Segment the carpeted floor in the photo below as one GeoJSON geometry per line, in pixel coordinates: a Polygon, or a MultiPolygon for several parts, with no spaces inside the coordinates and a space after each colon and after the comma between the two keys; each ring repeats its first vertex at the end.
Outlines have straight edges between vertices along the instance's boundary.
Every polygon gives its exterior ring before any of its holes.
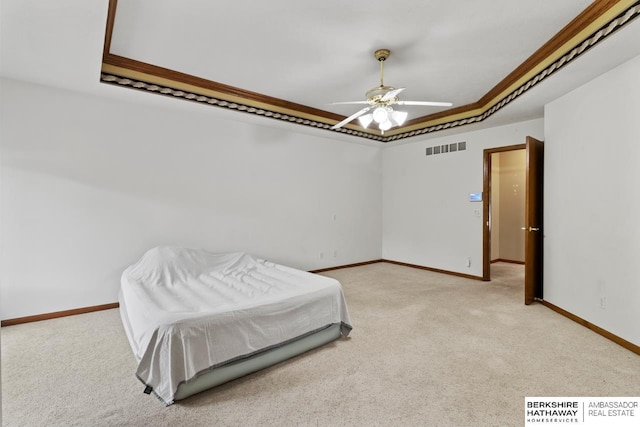
{"type": "Polygon", "coordinates": [[[167,407],[153,397],[143,394],[143,385],[134,377],[135,361],[122,328],[117,309],[2,328],[2,419],[5,426],[350,426],[519,426],[524,424],[524,396],[640,396],[640,357],[539,304],[523,306],[523,266],[494,263],[491,282],[476,281],[385,263],[381,263],[324,273],[342,282],[354,327],[350,337],[167,407]]]}

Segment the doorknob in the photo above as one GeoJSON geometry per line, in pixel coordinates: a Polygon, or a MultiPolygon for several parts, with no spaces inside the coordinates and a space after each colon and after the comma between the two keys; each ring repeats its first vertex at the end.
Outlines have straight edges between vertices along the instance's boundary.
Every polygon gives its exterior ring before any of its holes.
{"type": "Polygon", "coordinates": [[[539,228],[531,227],[521,227],[521,230],[528,231],[539,231],[539,228]]]}

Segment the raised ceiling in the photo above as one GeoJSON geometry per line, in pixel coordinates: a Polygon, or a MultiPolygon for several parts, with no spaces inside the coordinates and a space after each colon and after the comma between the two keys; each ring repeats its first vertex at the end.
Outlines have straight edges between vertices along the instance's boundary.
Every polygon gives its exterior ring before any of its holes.
{"type": "Polygon", "coordinates": [[[101,81],[302,125],[326,129],[358,110],[354,106],[332,105],[332,101],[363,100],[366,90],[379,84],[379,66],[372,53],[380,47],[392,50],[385,67],[385,84],[407,88],[400,97],[406,99],[454,102],[454,108],[406,107],[410,114],[408,122],[383,134],[359,127],[357,121],[335,131],[386,143],[485,120],[504,109],[507,121],[541,117],[543,104],[580,84],[581,80],[611,67],[609,63],[583,61],[586,66],[568,66],[594,48],[628,30],[629,35],[600,49],[609,53],[599,55],[614,65],[640,52],[640,43],[632,36],[638,33],[639,1],[536,0],[390,1],[347,2],[338,0],[315,2],[235,0],[110,0],[101,81]]]}

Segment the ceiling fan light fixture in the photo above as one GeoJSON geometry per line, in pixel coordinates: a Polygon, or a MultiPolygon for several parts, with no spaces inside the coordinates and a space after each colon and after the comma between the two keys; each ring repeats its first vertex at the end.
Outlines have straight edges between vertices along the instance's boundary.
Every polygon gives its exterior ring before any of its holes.
{"type": "Polygon", "coordinates": [[[389,113],[386,107],[378,107],[376,108],[375,108],[372,114],[373,120],[380,124],[386,121],[388,121],[389,113]]]}
{"type": "Polygon", "coordinates": [[[373,120],[372,114],[368,114],[358,117],[360,124],[363,128],[367,128],[371,123],[373,120]]]}
{"type": "Polygon", "coordinates": [[[379,124],[379,127],[381,131],[385,131],[390,129],[393,125],[391,121],[389,120],[387,120],[379,124]]]}
{"type": "Polygon", "coordinates": [[[393,111],[392,114],[392,118],[395,123],[399,126],[402,126],[406,119],[407,119],[408,113],[403,111],[393,111]]]}

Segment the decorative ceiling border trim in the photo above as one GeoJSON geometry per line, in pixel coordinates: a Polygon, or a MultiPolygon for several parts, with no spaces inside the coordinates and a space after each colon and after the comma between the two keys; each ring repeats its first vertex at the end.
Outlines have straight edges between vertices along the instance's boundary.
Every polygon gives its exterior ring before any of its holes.
{"type": "Polygon", "coordinates": [[[240,89],[121,57],[109,53],[117,4],[117,0],[110,0],[100,82],[154,93],[227,109],[336,132],[386,143],[483,121],[612,34],[631,22],[640,15],[640,1],[624,0],[597,0],[477,102],[412,120],[402,127],[381,135],[352,124],[334,130],[330,127],[342,119],[339,115],[240,89]]]}
{"type": "MultiPolygon", "coordinates": [[[[101,82],[150,92],[171,97],[178,98],[199,103],[256,115],[307,126],[330,130],[331,125],[321,121],[303,117],[292,113],[286,113],[275,111],[272,109],[253,106],[245,103],[229,101],[215,97],[182,90],[126,77],[111,73],[101,73],[101,82]]],[[[346,133],[350,135],[361,137],[384,142],[384,138],[377,135],[349,129],[346,133]]]]}

